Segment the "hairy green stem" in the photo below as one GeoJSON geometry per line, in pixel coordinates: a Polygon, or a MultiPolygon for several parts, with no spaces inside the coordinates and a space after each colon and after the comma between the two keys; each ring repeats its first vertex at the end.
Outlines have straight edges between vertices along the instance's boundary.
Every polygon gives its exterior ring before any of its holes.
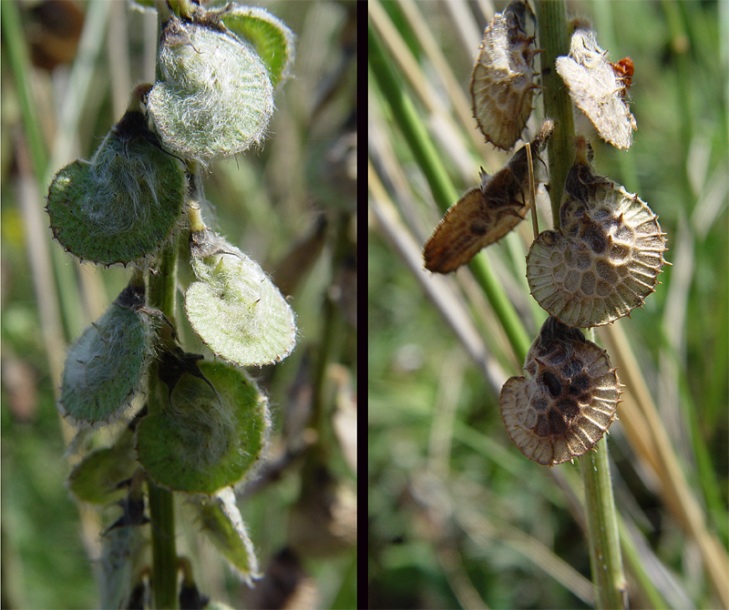
{"type": "MultiPolygon", "coordinates": [[[[598,608],[618,609],[626,606],[626,582],[624,577],[615,506],[611,482],[608,458],[607,440],[604,436],[595,449],[580,458],[585,497],[585,506],[593,581],[598,608]]],[[[538,3],[539,40],[542,50],[542,78],[545,115],[555,120],[555,129],[549,145],[550,192],[554,226],[559,228],[559,211],[566,175],[574,160],[574,124],[571,101],[566,89],[554,67],[556,58],[568,54],[569,44],[567,28],[566,5],[564,0],[552,0],[538,3]]]]}
{"type": "MultiPolygon", "coordinates": [[[[177,560],[173,495],[171,491],[157,486],[152,481],[148,481],[149,500],[152,540],[153,566],[152,584],[153,592],[153,608],[177,609],[177,560]]],[[[156,273],[149,273],[148,302],[150,306],[158,309],[174,324],[177,253],[176,243],[172,242],[164,248],[159,260],[159,267],[156,273]]],[[[148,409],[150,414],[158,413],[162,410],[166,389],[158,374],[158,361],[150,368],[148,394],[148,409]]]]}

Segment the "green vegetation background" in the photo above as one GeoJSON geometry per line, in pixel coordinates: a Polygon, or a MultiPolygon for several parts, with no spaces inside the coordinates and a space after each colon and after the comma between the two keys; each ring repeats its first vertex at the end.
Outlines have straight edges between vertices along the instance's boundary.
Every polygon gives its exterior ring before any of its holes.
{"type": "MultiPolygon", "coordinates": [[[[508,438],[499,415],[498,395],[471,360],[404,260],[400,248],[411,238],[421,248],[440,216],[427,183],[370,71],[370,195],[368,344],[369,348],[368,573],[369,608],[443,608],[488,606],[494,608],[589,608],[590,555],[574,516],[576,498],[570,490],[579,468],[568,464],[549,470],[524,459],[508,438]],[[394,214],[384,221],[375,208],[394,214]],[[384,189],[373,190],[373,174],[384,189]]],[[[570,16],[589,16],[612,62],[629,55],[636,63],[630,98],[638,127],[630,152],[619,152],[602,143],[595,146],[595,169],[638,193],[659,216],[670,246],[666,258],[673,263],[659,278],[662,283],[643,308],[618,321],[629,338],[680,463],[710,531],[726,553],[728,532],[729,338],[729,251],[727,247],[729,175],[729,11],[726,3],[663,1],[569,1],[570,16]]],[[[472,3],[449,10],[445,2],[370,2],[370,28],[374,11],[394,22],[394,32],[381,37],[390,58],[394,43],[402,42],[426,75],[420,83],[433,94],[426,106],[403,76],[401,94],[411,99],[460,193],[477,184],[479,164],[493,174],[507,159],[484,144],[472,119],[472,133],[445,127],[439,111],[454,117],[453,88],[423,42],[428,36],[455,75],[460,94],[467,95],[471,68],[486,21],[472,3]],[[414,26],[409,16],[415,12],[423,19],[414,26]],[[478,40],[463,34],[477,28],[478,40]]],[[[619,420],[609,435],[617,509],[634,527],[640,562],[671,607],[718,607],[694,543],[675,522],[650,470],[639,462],[619,420]]],[[[533,338],[544,316],[530,301],[524,278],[524,255],[532,234],[529,220],[514,234],[487,250],[487,256],[533,338]]],[[[495,358],[509,376],[520,373],[503,338],[503,331],[466,269],[441,286],[462,301],[495,358]]],[[[633,607],[652,607],[643,597],[632,598],[633,607]]],[[[485,3],[486,10],[502,10],[506,2],[485,3]]]]}
{"type": "MultiPolygon", "coordinates": [[[[98,544],[99,528],[81,529],[79,511],[64,485],[68,470],[60,423],[54,402],[55,380],[49,370],[48,357],[64,358],[63,348],[50,355],[41,332],[42,318],[38,302],[48,300],[65,311],[72,302],[72,314],[63,319],[66,343],[75,340],[86,325],[99,316],[127,282],[131,271],[119,268],[98,270],[87,264],[80,266],[53,241],[51,251],[69,282],[62,283],[57,294],[50,286],[35,294],[29,257],[39,254],[39,242],[52,242],[45,212],[40,230],[28,222],[27,206],[43,207],[48,181],[55,171],[77,157],[89,158],[111,125],[121,117],[133,86],[149,71],[149,34],[154,44],[156,16],[129,10],[128,2],[111,1],[103,25],[97,32],[98,57],[79,56],[90,84],[87,97],[77,100],[67,91],[69,67],[59,67],[53,74],[30,68],[22,75],[33,86],[33,98],[48,151],[62,135],[61,103],[70,101],[80,103],[80,126],[71,150],[36,183],[27,162],[28,133],[23,130],[16,75],[11,68],[3,32],[2,73],[2,606],[24,608],[93,608],[98,603],[92,567],[85,548],[98,544]]],[[[276,110],[265,145],[242,156],[217,162],[206,177],[206,195],[214,206],[218,228],[272,274],[296,241],[308,234],[323,215],[330,223],[314,249],[313,268],[306,270],[301,259],[289,269],[301,280],[291,303],[298,317],[299,341],[296,352],[277,368],[274,376],[264,373],[274,417],[274,441],[279,440],[284,412],[311,388],[312,370],[327,324],[333,319],[340,333],[328,352],[331,366],[344,365],[344,387],[354,384],[355,348],[353,317],[345,305],[325,308],[326,295],[342,281],[341,254],[335,251],[354,209],[353,186],[348,189],[346,178],[334,184],[328,155],[350,128],[355,110],[353,57],[354,47],[354,2],[302,2],[282,0],[263,4],[295,32],[297,57],[292,79],[276,92],[276,110]]],[[[240,504],[263,568],[286,541],[288,517],[300,487],[300,460],[275,483],[240,504]]],[[[322,607],[352,607],[355,603],[355,553],[353,549],[329,559],[304,559],[305,569],[315,578],[322,607]]],[[[207,544],[195,559],[202,591],[240,608],[242,587],[207,544]]],[[[327,439],[332,471],[351,485],[355,483],[332,436],[327,439]]],[[[325,391],[328,417],[333,413],[331,377],[325,376],[329,389],[325,391]]],[[[32,32],[27,12],[23,12],[25,38],[32,32]]],[[[180,536],[187,537],[194,528],[182,528],[180,536]]],[[[79,3],[89,15],[92,3],[79,3]]]]}

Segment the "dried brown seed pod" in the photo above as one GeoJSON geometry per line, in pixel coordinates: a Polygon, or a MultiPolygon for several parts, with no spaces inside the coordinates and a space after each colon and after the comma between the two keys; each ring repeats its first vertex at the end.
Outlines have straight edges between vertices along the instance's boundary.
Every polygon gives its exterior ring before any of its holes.
{"type": "Polygon", "coordinates": [[[560,209],[561,231],[543,231],[532,245],[527,258],[527,277],[531,293],[543,309],[569,326],[588,327],[604,325],[630,313],[634,308],[642,305],[646,297],[655,290],[658,275],[665,261],[666,240],[656,217],[644,201],[608,179],[594,174],[585,155],[585,146],[583,141],[577,160],[568,174],[565,186],[566,197],[560,209]]]}
{"type": "Polygon", "coordinates": [[[592,342],[586,340],[580,330],[567,327],[554,318],[549,317],[528,352],[524,367],[527,376],[511,377],[503,386],[500,397],[501,414],[509,436],[526,457],[543,465],[553,466],[583,455],[600,440],[615,418],[620,395],[620,386],[616,372],[611,366],[607,353],[592,342]]]}
{"type": "Polygon", "coordinates": [[[533,59],[536,52],[534,45],[535,37],[527,34],[527,29],[533,28],[535,21],[533,12],[526,0],[513,0],[502,13],[497,13],[485,31],[478,58],[474,65],[470,86],[474,116],[487,142],[505,150],[511,149],[523,131],[532,109],[533,90],[539,87],[533,83],[534,76],[533,59]]]}
{"type": "MultiPolygon", "coordinates": [[[[526,215],[528,209],[526,195],[529,191],[528,157],[525,145],[516,152],[504,168],[492,176],[482,173],[482,185],[468,191],[457,203],[449,208],[424,247],[425,268],[433,272],[448,273],[467,263],[483,248],[499,240],[513,229],[526,215]]],[[[554,128],[554,121],[546,120],[537,136],[529,143],[532,159],[538,158],[554,128]]]]}
{"type": "Polygon", "coordinates": [[[635,119],[630,112],[624,98],[629,82],[625,80],[626,74],[616,73],[614,66],[621,66],[624,60],[614,65],[607,60],[607,52],[598,46],[594,32],[585,22],[578,22],[571,39],[569,55],[557,58],[556,63],[556,70],[567,86],[573,102],[590,120],[601,138],[619,149],[629,149],[632,143],[632,133],[638,128],[635,119]]]}

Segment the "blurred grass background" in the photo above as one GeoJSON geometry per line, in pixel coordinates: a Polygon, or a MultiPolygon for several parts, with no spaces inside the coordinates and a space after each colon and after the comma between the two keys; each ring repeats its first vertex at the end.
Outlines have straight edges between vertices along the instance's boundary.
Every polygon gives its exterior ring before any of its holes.
{"type": "MultiPolygon", "coordinates": [[[[423,272],[420,249],[441,216],[417,156],[408,145],[399,117],[386,100],[369,66],[368,360],[369,374],[368,546],[369,608],[571,608],[592,606],[589,557],[583,533],[578,467],[568,464],[549,470],[526,460],[508,440],[499,414],[498,393],[504,378],[522,372],[498,321],[468,269],[443,279],[423,272]]],[[[727,608],[729,377],[729,268],[727,195],[729,191],[729,10],[726,2],[568,1],[569,16],[589,16],[612,62],[629,55],[635,63],[631,108],[639,126],[629,153],[595,142],[595,169],[640,195],[655,210],[668,237],[670,267],[659,276],[662,283],[641,309],[597,334],[627,387],[609,438],[616,500],[623,524],[622,540],[631,607],[727,608]]],[[[398,95],[409,100],[459,192],[477,184],[480,164],[493,174],[509,157],[484,144],[471,116],[468,84],[484,26],[506,2],[414,2],[370,1],[369,25],[398,76],[398,95]]],[[[524,258],[532,237],[529,221],[484,254],[532,338],[545,316],[527,293],[524,258]]],[[[550,226],[545,212],[541,212],[540,227],[550,226]]]]}
{"type": "MultiPolygon", "coordinates": [[[[200,590],[235,607],[262,604],[260,595],[281,593],[289,584],[300,596],[299,607],[351,608],[356,604],[354,502],[331,503],[333,497],[353,495],[356,343],[354,201],[356,135],[355,2],[281,0],[261,3],[295,32],[297,57],[290,79],[276,93],[276,112],[263,147],[236,158],[217,162],[204,177],[210,220],[232,242],[261,263],[291,300],[298,319],[299,342],[293,355],[273,370],[252,371],[268,392],[275,421],[271,455],[286,467],[249,490],[240,505],[263,569],[298,537],[322,532],[333,524],[315,510],[342,509],[334,517],[335,545],[312,546],[293,561],[287,554],[285,576],[250,594],[231,575],[209,545],[195,540],[194,527],[178,518],[181,548],[194,556],[200,590]],[[310,532],[291,532],[287,527],[293,512],[314,523],[310,532]],[[324,468],[327,484],[316,479],[324,468]]],[[[78,509],[64,486],[69,467],[63,451],[70,432],[59,422],[54,399],[67,346],[106,308],[128,281],[130,270],[79,265],[53,241],[42,206],[52,174],[77,157],[89,158],[113,123],[121,117],[135,83],[153,80],[157,34],[156,14],[131,11],[127,2],[15,2],[3,2],[3,22],[17,8],[22,25],[11,35],[3,27],[2,78],[2,608],[92,608],[97,603],[91,558],[98,552],[99,532],[117,513],[78,509]],[[34,64],[14,60],[28,54],[32,48],[34,64]],[[24,87],[29,93],[28,108],[22,98],[24,87]]]]}

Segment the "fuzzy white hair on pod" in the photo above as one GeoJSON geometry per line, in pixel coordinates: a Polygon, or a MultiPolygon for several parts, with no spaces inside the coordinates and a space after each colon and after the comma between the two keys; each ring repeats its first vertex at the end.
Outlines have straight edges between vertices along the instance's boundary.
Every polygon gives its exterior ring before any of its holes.
{"type": "Polygon", "coordinates": [[[155,84],[148,97],[148,109],[163,145],[171,152],[184,158],[197,160],[206,164],[217,157],[237,154],[262,141],[266,128],[274,109],[273,88],[267,69],[257,54],[248,44],[225,32],[202,23],[184,22],[174,17],[166,24],[159,53],[160,81],[155,84]]]}
{"type": "Polygon", "coordinates": [[[296,325],[293,311],[283,296],[257,263],[220,237],[209,232],[194,233],[191,251],[191,264],[197,279],[187,289],[185,300],[186,312],[194,330],[215,354],[240,366],[261,365],[280,361],[292,351],[296,341],[296,325]]]}
{"type": "Polygon", "coordinates": [[[140,391],[152,350],[155,331],[149,317],[140,311],[137,303],[131,301],[140,299],[139,294],[143,294],[139,287],[128,287],[108,309],[99,320],[87,328],[69,350],[63,372],[59,407],[63,415],[75,423],[94,426],[114,421],[125,415],[131,406],[133,397],[140,391]]]}
{"type": "Polygon", "coordinates": [[[186,449],[179,452],[178,459],[189,468],[205,468],[215,464],[228,452],[230,445],[235,442],[236,422],[230,405],[223,403],[215,388],[205,379],[186,372],[179,380],[170,395],[169,412],[177,427],[177,437],[181,447],[186,449]]]}
{"type": "Polygon", "coordinates": [[[154,255],[172,234],[179,218],[186,190],[185,176],[179,160],[161,150],[155,136],[146,128],[142,112],[130,109],[106,136],[90,161],[78,160],[66,166],[57,173],[49,189],[47,209],[54,235],[67,250],[82,259],[101,264],[127,263],[154,255]]]}

